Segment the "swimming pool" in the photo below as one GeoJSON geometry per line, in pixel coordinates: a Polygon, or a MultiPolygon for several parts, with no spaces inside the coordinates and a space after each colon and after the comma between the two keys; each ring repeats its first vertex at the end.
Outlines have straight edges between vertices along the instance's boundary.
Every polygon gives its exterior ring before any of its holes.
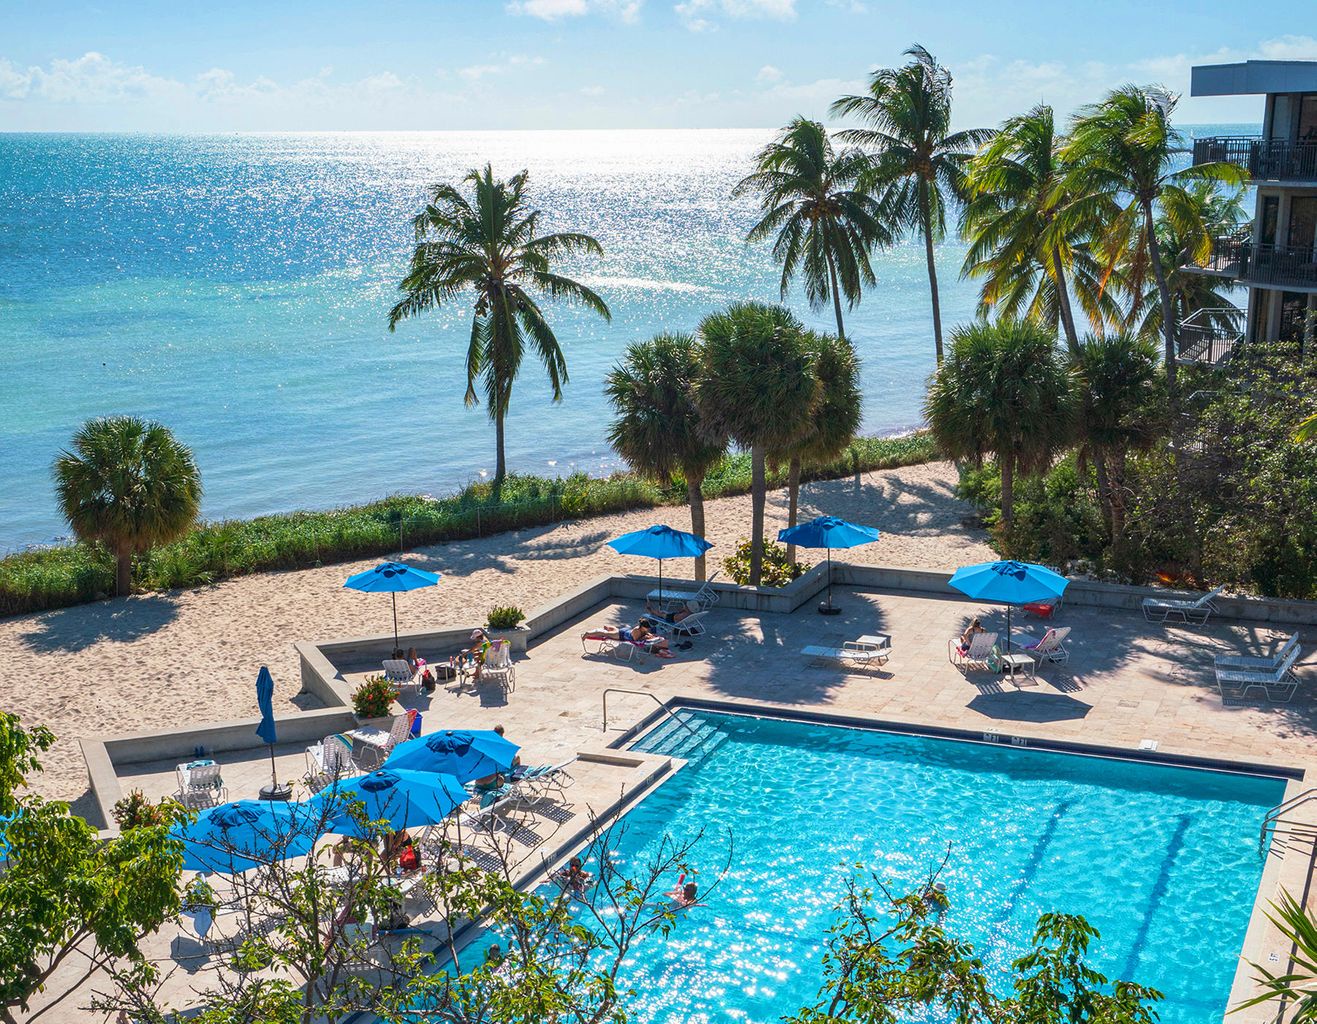
{"type": "Polygon", "coordinates": [[[639,861],[666,831],[679,839],[706,828],[705,873],[717,873],[727,852],[718,832],[732,831],[736,850],[728,874],[708,906],[688,915],[671,936],[638,943],[621,979],[639,993],[629,1005],[637,1024],[731,1021],[765,1024],[801,1007],[818,992],[821,943],[845,879],[858,861],[901,888],[915,886],[952,846],[942,878],[953,901],[946,928],[972,941],[990,968],[1002,967],[1027,946],[1037,916],[1049,910],[1082,913],[1102,932],[1093,958],[1108,977],[1132,979],[1166,993],[1158,1011],[1168,1024],[1221,1020],[1263,867],[1257,848],[1258,827],[1266,810],[1282,799],[1285,783],[1277,779],[688,709],[679,712],[703,739],[666,720],[632,745],[638,750],[685,755],[690,762],[629,812],[618,856],[639,861]]]}

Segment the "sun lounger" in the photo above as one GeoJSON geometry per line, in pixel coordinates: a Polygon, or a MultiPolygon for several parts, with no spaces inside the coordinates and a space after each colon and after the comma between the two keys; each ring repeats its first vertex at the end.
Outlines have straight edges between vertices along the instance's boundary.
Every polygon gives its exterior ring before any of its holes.
{"type": "Polygon", "coordinates": [[[515,668],[511,656],[511,644],[506,640],[500,639],[492,642],[481,669],[480,682],[491,681],[498,682],[506,693],[515,690],[515,668]]]}
{"type": "Polygon", "coordinates": [[[406,686],[413,687],[419,691],[420,687],[420,674],[413,671],[408,661],[400,659],[389,659],[382,662],[383,675],[389,680],[400,686],[406,686]]]}
{"type": "Polygon", "coordinates": [[[393,721],[388,731],[372,727],[361,727],[346,734],[354,740],[353,762],[362,770],[369,771],[379,767],[395,747],[409,738],[415,711],[410,711],[406,714],[397,716],[393,721]]]}
{"type": "Polygon", "coordinates": [[[707,631],[703,621],[708,612],[699,611],[688,615],[679,621],[672,622],[653,616],[645,616],[645,621],[651,624],[655,632],[667,637],[682,636],[696,637],[705,635],[707,631]]]}
{"type": "Polygon", "coordinates": [[[587,632],[581,636],[584,654],[600,656],[615,656],[622,660],[642,660],[652,652],[650,648],[662,638],[657,637],[641,642],[623,640],[599,633],[587,632]]]}
{"type": "Polygon", "coordinates": [[[1299,634],[1295,631],[1274,655],[1264,656],[1229,654],[1218,654],[1215,658],[1215,669],[1225,671],[1249,671],[1272,672],[1290,653],[1299,644],[1299,634]]]}
{"type": "Polygon", "coordinates": [[[718,603],[720,594],[711,586],[719,574],[716,572],[703,583],[698,591],[675,591],[654,589],[647,594],[647,601],[661,603],[666,609],[670,610],[691,605],[697,606],[699,610],[707,610],[718,603]]]}
{"type": "Polygon", "coordinates": [[[1068,661],[1069,653],[1064,644],[1071,630],[1071,627],[1050,628],[1038,641],[1021,645],[1020,650],[1033,658],[1039,665],[1044,661],[1058,663],[1064,663],[1068,661]]]}
{"type": "Polygon", "coordinates": [[[306,748],[308,771],[304,778],[309,788],[316,792],[335,781],[353,773],[354,767],[351,758],[351,747],[349,742],[337,735],[327,737],[318,744],[306,748]]]}
{"type": "Polygon", "coordinates": [[[1272,671],[1231,670],[1216,669],[1216,678],[1222,699],[1242,699],[1250,689],[1262,688],[1270,701],[1283,703],[1291,700],[1297,689],[1297,678],[1293,670],[1302,651],[1296,644],[1272,671]]]}
{"type": "Polygon", "coordinates": [[[1203,624],[1216,609],[1212,601],[1222,593],[1223,587],[1218,587],[1195,599],[1150,597],[1143,600],[1142,609],[1146,620],[1153,622],[1166,622],[1170,616],[1178,616],[1186,623],[1203,624]]]}
{"type": "Polygon", "coordinates": [[[970,667],[987,668],[989,658],[997,642],[997,632],[982,632],[973,634],[968,651],[961,652],[959,637],[948,640],[948,657],[950,662],[958,667],[970,667]]]}
{"type": "Polygon", "coordinates": [[[220,766],[212,761],[179,765],[176,769],[176,776],[179,784],[176,797],[186,808],[195,809],[215,806],[227,800],[227,791],[222,780],[220,766]]]}
{"type": "Polygon", "coordinates": [[[801,654],[819,662],[827,662],[867,668],[876,665],[885,665],[891,654],[890,646],[876,646],[870,643],[863,643],[856,641],[846,641],[841,648],[811,645],[802,648],[801,654]]]}

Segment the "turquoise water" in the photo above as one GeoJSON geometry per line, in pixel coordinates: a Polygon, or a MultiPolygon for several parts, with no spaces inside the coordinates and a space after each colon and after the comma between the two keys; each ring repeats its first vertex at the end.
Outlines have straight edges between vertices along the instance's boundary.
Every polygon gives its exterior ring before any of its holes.
{"type": "MultiPolygon", "coordinates": [[[[384,320],[409,251],[409,222],[432,184],[489,161],[502,176],[526,167],[548,228],[582,229],[599,237],[606,257],[569,269],[596,287],[615,313],[611,325],[568,308],[551,312],[572,374],[564,403],[552,405],[541,370],[529,362],[515,390],[507,440],[511,466],[526,472],[605,471],[618,465],[604,441],[603,378],[627,344],[666,329],[692,330],[704,313],[735,299],[777,300],[778,273],[766,248],[742,241],[755,212],[751,201],[727,196],[769,134],[761,131],[588,131],[573,132],[238,134],[211,136],[0,134],[0,491],[0,550],[51,539],[65,531],[55,512],[49,465],[80,422],[93,415],[132,413],[161,419],[195,449],[206,485],[203,514],[218,518],[368,500],[399,491],[440,493],[493,471],[493,430],[483,412],[461,404],[470,309],[460,306],[387,332],[384,320]]],[[[923,246],[904,243],[877,257],[878,283],[847,322],[862,360],[867,432],[895,431],[917,425],[924,382],[934,362],[923,246]]],[[[965,247],[949,241],[938,254],[945,324],[972,317],[976,290],[957,278],[965,247]]],[[[812,324],[832,329],[828,312],[810,313],[795,294],[788,300],[812,324]]]]}
{"type": "MultiPolygon", "coordinates": [[[[727,832],[735,839],[730,869],[703,909],[690,913],[669,938],[649,937],[636,946],[623,980],[638,990],[631,1019],[642,1024],[727,1021],[772,1022],[810,1001],[818,989],[821,942],[846,877],[857,862],[877,872],[898,892],[915,888],[951,849],[942,877],[953,904],[945,926],[974,943],[994,974],[1025,948],[1038,915],[1050,911],[1083,913],[1101,932],[1094,959],[1108,977],[1138,980],[1167,994],[1158,1011],[1168,1024],[1201,1024],[1221,1020],[1262,869],[1256,833],[1265,810],[1281,800],[1285,784],[1279,780],[705,712],[683,712],[696,729],[709,734],[688,765],[629,812],[617,854],[623,865],[640,863],[665,832],[679,839],[707,830],[697,858],[702,887],[711,883],[726,859],[727,832]]],[[[680,752],[692,739],[668,722],[636,745],[641,751],[680,752]]]]}

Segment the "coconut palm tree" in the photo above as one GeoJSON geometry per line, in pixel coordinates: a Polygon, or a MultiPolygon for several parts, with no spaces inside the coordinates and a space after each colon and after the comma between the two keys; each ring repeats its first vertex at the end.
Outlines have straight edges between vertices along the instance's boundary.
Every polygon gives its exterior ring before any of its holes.
{"type": "MultiPolygon", "coordinates": [[[[702,361],[697,343],[690,334],[660,334],[649,340],[629,346],[623,363],[613,369],[607,377],[605,391],[617,415],[608,433],[610,444],[635,472],[664,485],[678,472],[685,478],[689,502],[692,532],[703,537],[705,530],[702,484],[707,473],[725,455],[727,439],[707,433],[695,400],[695,387],[702,361]]],[[[695,561],[696,580],[705,580],[706,558],[702,554],[695,561]]]]}
{"type": "Polygon", "coordinates": [[[602,255],[602,248],[592,236],[574,232],[540,233],[541,212],[527,205],[528,174],[524,170],[506,181],[496,180],[488,163],[483,170],[470,170],[461,183],[470,188],[470,197],[452,185],[438,185],[425,209],[412,220],[416,243],[408,272],[398,287],[407,294],[388,313],[390,331],[403,320],[431,309],[445,308],[467,293],[474,294],[474,314],[466,360],[467,382],[466,405],[477,404],[477,381],[483,389],[487,410],[496,427],[496,485],[506,477],[504,422],[527,343],[535,349],[549,376],[554,401],[559,401],[568,376],[565,355],[536,298],[561,299],[579,303],[608,320],[612,318],[606,303],[592,289],[554,270],[558,257],[580,254],[602,255]]]}
{"type": "Polygon", "coordinates": [[[1001,320],[958,327],[952,334],[951,354],[932,377],[925,401],[924,414],[939,446],[953,459],[980,459],[989,452],[995,457],[1001,473],[1002,522],[1008,544],[1013,521],[1015,477],[1042,472],[1074,435],[1074,403],[1072,377],[1060,358],[1053,336],[1044,328],[1033,322],[1001,320]]]}
{"type": "Polygon", "coordinates": [[[1237,165],[1223,162],[1204,163],[1173,171],[1172,160],[1185,149],[1183,137],[1169,122],[1179,97],[1158,86],[1142,87],[1128,85],[1112,91],[1100,103],[1081,109],[1072,126],[1069,141],[1060,154],[1069,168],[1063,188],[1071,198],[1063,208],[1062,221],[1068,225],[1105,224],[1101,240],[1106,266],[1113,268],[1122,260],[1132,293],[1141,295],[1149,272],[1154,279],[1161,309],[1166,374],[1171,401],[1175,404],[1177,340],[1174,307],[1156,228],[1159,207],[1181,237],[1199,239],[1191,258],[1204,261],[1210,253],[1211,239],[1194,219],[1196,207],[1186,191],[1192,183],[1206,180],[1241,185],[1246,175],[1237,165]],[[1104,212],[1115,209],[1114,217],[1104,212]]]}
{"type": "Polygon", "coordinates": [[[863,287],[877,283],[869,258],[871,248],[892,241],[875,198],[858,186],[869,160],[861,151],[852,148],[836,153],[823,124],[799,116],[757,155],[757,169],[734,186],[733,195],[753,194],[760,199],[762,217],[747,234],[747,241],[756,242],[773,237],[773,257],[783,265],[779,294],[786,299],[791,279],[799,273],[811,308],[820,308],[832,299],[839,337],[845,337],[841,303],[843,295],[851,309],[860,301],[863,287]]]}
{"type": "Polygon", "coordinates": [[[181,537],[196,523],[203,489],[192,451],[177,440],[165,426],[126,415],[88,420],[73,437],[71,450],[62,450],[52,466],[60,512],[81,542],[103,544],[116,559],[116,595],[125,596],[132,592],[132,557],[181,537]]]}
{"type": "Polygon", "coordinates": [[[1162,435],[1157,423],[1161,406],[1156,344],[1150,338],[1125,331],[1087,337],[1071,360],[1075,374],[1078,412],[1077,431],[1082,453],[1092,462],[1097,478],[1099,496],[1110,535],[1113,556],[1118,563],[1123,560],[1129,493],[1126,470],[1128,452],[1149,449],[1162,435]]]}
{"type": "MultiPolygon", "coordinates": [[[[818,382],[818,398],[812,415],[803,425],[802,434],[785,450],[768,454],[771,461],[788,462],[788,528],[796,526],[798,519],[799,491],[803,467],[808,464],[827,462],[838,457],[855,437],[862,421],[862,396],[859,384],[859,365],[852,346],[844,337],[810,332],[805,335],[806,344],[814,352],[813,369],[818,382]]],[[[787,545],[787,563],[795,562],[795,545],[787,545]]]]}
{"type": "Polygon", "coordinates": [[[934,244],[945,236],[947,203],[963,197],[965,168],[974,150],[993,136],[988,128],[951,132],[952,76],[922,46],[916,45],[905,52],[912,59],[902,67],[876,70],[871,76],[867,94],[843,96],[831,105],[832,115],[855,115],[866,127],[843,130],[838,137],[845,142],[862,146],[871,152],[871,166],[865,182],[879,195],[886,223],[894,236],[913,234],[923,238],[931,293],[936,360],[943,361],[943,340],[934,244]]]}
{"type": "Polygon", "coordinates": [[[818,382],[803,325],[783,307],[745,301],[704,318],[698,330],[702,343],[702,370],[696,387],[697,401],[707,429],[715,436],[724,436],[750,453],[752,469],[752,507],[750,585],[758,585],[762,577],[767,455],[771,451],[781,450],[799,438],[814,412],[818,396],[818,382]]]}
{"type": "Polygon", "coordinates": [[[1072,354],[1079,349],[1079,335],[1070,296],[1075,289],[1085,312],[1094,323],[1116,322],[1123,313],[1088,244],[1093,231],[1090,225],[1067,224],[1063,230],[1056,215],[1067,199],[1064,187],[1065,166],[1059,157],[1063,139],[1056,133],[1052,108],[1042,103],[1025,114],[1008,119],[982,151],[971,160],[967,175],[968,196],[962,212],[963,229],[970,243],[961,275],[982,280],[978,313],[982,316],[994,311],[1008,319],[1030,318],[1053,327],[1059,324],[1072,354]]]}

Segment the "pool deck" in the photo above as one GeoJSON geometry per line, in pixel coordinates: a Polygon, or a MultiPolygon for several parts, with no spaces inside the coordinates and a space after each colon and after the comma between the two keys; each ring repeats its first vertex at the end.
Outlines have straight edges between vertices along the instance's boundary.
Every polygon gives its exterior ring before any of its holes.
{"type": "MultiPolygon", "coordinates": [[[[959,730],[982,739],[987,734],[1131,752],[1152,745],[1157,754],[1245,763],[1307,777],[1290,783],[1290,795],[1317,785],[1317,634],[1305,632],[1298,693],[1291,703],[1221,702],[1211,666],[1216,652],[1271,652],[1287,633],[1229,623],[1194,626],[1149,624],[1139,614],[1067,605],[1056,622],[1071,628],[1068,664],[1043,666],[1036,679],[962,670],[948,663],[947,641],[979,614],[988,630],[1005,630],[1003,610],[910,592],[860,592],[838,588],[834,598],[842,614],[820,617],[811,602],[790,615],[748,613],[715,607],[706,618],[709,633],[670,661],[651,657],[637,663],[583,654],[579,635],[588,626],[635,622],[639,603],[608,603],[534,642],[517,661],[517,686],[506,696],[489,686],[476,695],[440,689],[428,697],[402,699],[423,714],[424,729],[504,726],[528,762],[562,762],[582,751],[597,751],[657,710],[655,702],[686,698],[759,708],[846,717],[897,728],[959,730]],[[799,653],[805,645],[834,646],[872,632],[892,635],[894,653],[886,665],[872,670],[817,663],[799,653]],[[607,688],[638,690],[608,696],[609,731],[603,730],[602,701],[607,688]]],[[[580,765],[578,786],[569,792],[581,821],[643,783],[650,771],[588,759],[580,765]]],[[[1312,845],[1268,857],[1258,901],[1262,909],[1282,886],[1311,902],[1312,845]]],[[[219,755],[231,799],[252,796],[270,777],[270,761],[262,752],[219,755]]],[[[174,765],[154,762],[120,773],[124,788],[140,787],[151,797],[174,791],[174,765]]],[[[1264,962],[1290,952],[1256,909],[1243,955],[1264,962]]],[[[280,778],[299,777],[305,770],[301,745],[277,750],[280,778]]],[[[1017,614],[1013,621],[1040,636],[1049,624],[1017,614]]],[[[1244,1024],[1269,1018],[1257,1010],[1230,1018],[1244,1024]]],[[[1297,815],[1317,825],[1317,804],[1307,804],[1297,815]]],[[[1243,994],[1248,971],[1240,971],[1232,1001],[1243,994]]],[[[550,844],[578,831],[561,824],[550,844]]],[[[92,1019],[76,1009],[67,1020],[92,1019]]],[[[46,1019],[61,1020],[62,1006],[46,1019]]],[[[69,998],[70,1009],[86,1000],[69,998]]]]}

